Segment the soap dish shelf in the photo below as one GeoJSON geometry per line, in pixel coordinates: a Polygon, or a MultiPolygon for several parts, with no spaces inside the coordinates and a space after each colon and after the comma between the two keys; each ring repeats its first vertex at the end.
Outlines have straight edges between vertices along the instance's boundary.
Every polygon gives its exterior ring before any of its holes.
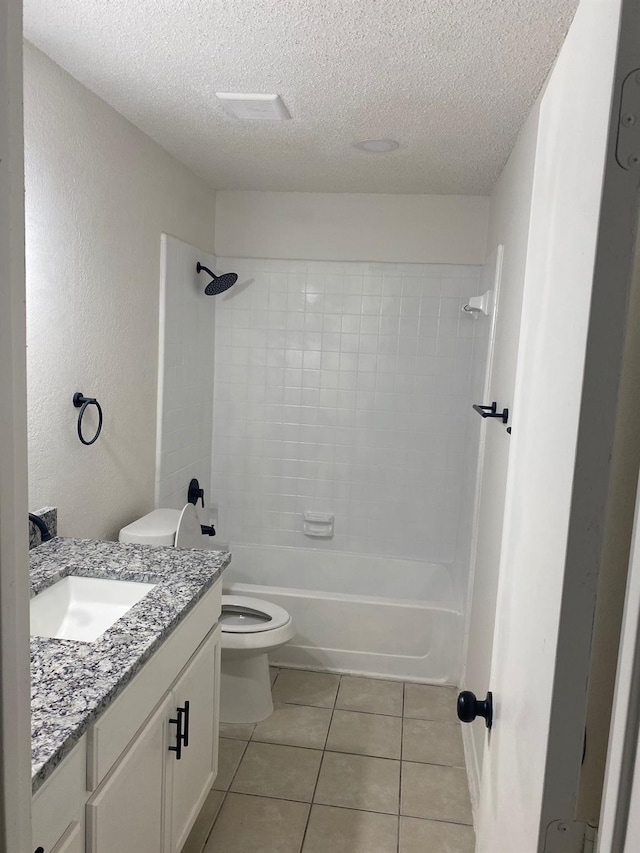
{"type": "Polygon", "coordinates": [[[311,511],[305,511],[303,514],[303,531],[305,535],[317,538],[332,538],[334,530],[334,515],[331,513],[326,513],[311,511]]]}

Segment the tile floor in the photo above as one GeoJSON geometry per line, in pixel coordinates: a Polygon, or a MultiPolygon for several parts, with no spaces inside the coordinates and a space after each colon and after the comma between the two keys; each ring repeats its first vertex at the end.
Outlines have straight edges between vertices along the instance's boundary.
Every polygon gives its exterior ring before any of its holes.
{"type": "Polygon", "coordinates": [[[474,836],[460,729],[455,714],[455,691],[449,688],[322,673],[281,669],[273,671],[274,715],[257,725],[221,725],[218,777],[182,853],[474,853],[474,836]]]}

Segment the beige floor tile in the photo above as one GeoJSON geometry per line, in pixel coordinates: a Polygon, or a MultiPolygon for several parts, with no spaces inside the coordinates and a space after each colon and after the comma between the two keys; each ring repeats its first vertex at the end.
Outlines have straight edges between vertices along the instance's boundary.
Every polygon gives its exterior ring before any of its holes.
{"type": "Polygon", "coordinates": [[[457,722],[456,704],[457,698],[457,692],[454,688],[429,685],[406,683],[405,688],[404,717],[408,718],[421,719],[445,722],[457,722]]]}
{"type": "Polygon", "coordinates": [[[412,762],[421,762],[459,767],[465,767],[461,729],[460,724],[409,719],[405,719],[403,727],[403,747],[402,756],[404,760],[412,762]]]}
{"type": "Polygon", "coordinates": [[[212,790],[207,797],[190,833],[182,849],[182,853],[202,853],[203,848],[215,821],[225,796],[224,791],[212,790]]]}
{"type": "Polygon", "coordinates": [[[380,814],[313,804],[302,853],[397,853],[397,817],[393,815],[380,814]]]}
{"type": "Polygon", "coordinates": [[[290,703],[330,708],[334,705],[339,683],[339,676],[332,674],[293,670],[281,670],[273,686],[273,700],[280,703],[290,703]]]}
{"type": "Polygon", "coordinates": [[[235,794],[228,794],[203,853],[299,853],[303,837],[309,809],[309,804],[235,794]]]}
{"type": "Polygon", "coordinates": [[[398,813],[399,774],[400,762],[386,759],[330,752],[324,754],[314,801],[316,803],[394,814],[398,813]]]}
{"type": "Polygon", "coordinates": [[[264,743],[251,742],[248,747],[230,789],[237,792],[298,801],[311,802],[322,757],[322,751],[264,743]]]}
{"type": "Polygon", "coordinates": [[[280,670],[276,667],[271,667],[269,668],[270,674],[270,678],[271,684],[272,686],[280,670]]]}
{"type": "Polygon", "coordinates": [[[336,704],[336,708],[357,711],[397,716],[402,716],[403,700],[403,683],[362,677],[342,676],[336,704]]]}
{"type": "Polygon", "coordinates": [[[238,740],[234,740],[221,737],[219,741],[218,764],[218,773],[213,787],[217,790],[227,790],[239,765],[246,746],[245,742],[238,740]]]}
{"type": "Polygon", "coordinates": [[[324,749],[332,713],[330,709],[289,704],[278,704],[270,717],[257,725],[253,734],[253,740],[258,741],[318,749],[324,749]]]}
{"type": "Polygon", "coordinates": [[[380,715],[336,710],[333,714],[326,748],[333,751],[396,759],[400,758],[402,723],[400,718],[380,715]]]}
{"type": "Polygon", "coordinates": [[[400,820],[400,838],[399,853],[425,853],[430,850],[436,853],[474,853],[475,845],[474,831],[471,826],[403,817],[400,820]]]}
{"type": "Polygon", "coordinates": [[[219,728],[220,737],[242,740],[246,741],[250,740],[255,726],[254,724],[244,724],[222,723],[221,721],[219,728]]]}
{"type": "Polygon", "coordinates": [[[449,821],[457,823],[472,824],[472,817],[466,772],[464,769],[426,764],[413,763],[402,761],[402,788],[400,813],[405,816],[424,818],[440,821],[449,821]]]}

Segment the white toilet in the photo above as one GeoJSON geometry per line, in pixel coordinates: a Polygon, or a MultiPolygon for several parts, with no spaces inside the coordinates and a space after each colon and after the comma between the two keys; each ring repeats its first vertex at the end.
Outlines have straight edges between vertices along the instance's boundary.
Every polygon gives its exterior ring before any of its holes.
{"type": "MultiPolygon", "coordinates": [[[[283,645],[293,638],[295,632],[291,618],[283,608],[263,600],[223,594],[220,622],[222,634],[220,720],[227,723],[255,723],[267,718],[273,712],[268,657],[268,652],[283,645]]],[[[159,546],[172,546],[184,548],[201,548],[212,540],[207,536],[203,537],[195,507],[189,502],[182,511],[170,509],[157,509],[120,530],[119,542],[159,546]]]]}
{"type": "Polygon", "coordinates": [[[281,607],[263,600],[243,596],[223,595],[221,620],[222,636],[221,674],[221,697],[220,714],[222,723],[254,723],[266,719],[273,711],[268,656],[268,652],[280,647],[293,638],[295,631],[289,613],[281,607]]]}

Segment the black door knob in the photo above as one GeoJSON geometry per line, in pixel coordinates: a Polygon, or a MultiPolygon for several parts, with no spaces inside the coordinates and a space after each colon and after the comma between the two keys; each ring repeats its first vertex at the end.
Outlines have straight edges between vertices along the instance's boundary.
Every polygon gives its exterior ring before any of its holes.
{"type": "Polygon", "coordinates": [[[458,718],[463,722],[469,723],[475,720],[478,715],[485,719],[487,728],[491,729],[492,725],[493,711],[492,693],[488,692],[485,700],[478,700],[473,692],[469,691],[464,691],[459,694],[457,704],[457,710],[458,718]]]}

